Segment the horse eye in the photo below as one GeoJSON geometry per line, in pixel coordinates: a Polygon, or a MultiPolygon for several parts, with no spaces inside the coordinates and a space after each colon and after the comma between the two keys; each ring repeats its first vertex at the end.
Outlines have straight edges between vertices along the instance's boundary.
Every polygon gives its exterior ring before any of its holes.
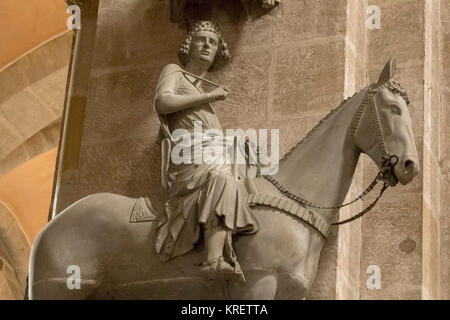
{"type": "Polygon", "coordinates": [[[391,112],[398,115],[401,115],[401,109],[396,105],[390,105],[391,112]]]}

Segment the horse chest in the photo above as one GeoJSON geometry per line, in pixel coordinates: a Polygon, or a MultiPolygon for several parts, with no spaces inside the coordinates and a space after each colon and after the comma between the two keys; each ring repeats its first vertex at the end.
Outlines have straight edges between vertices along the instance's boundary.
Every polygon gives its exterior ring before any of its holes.
{"type": "Polygon", "coordinates": [[[293,273],[299,272],[304,273],[305,269],[309,270],[311,265],[316,264],[323,244],[323,239],[314,230],[303,223],[279,211],[269,208],[257,206],[254,211],[261,224],[261,229],[257,234],[247,237],[243,237],[236,241],[236,248],[238,253],[238,257],[244,266],[259,268],[268,268],[284,272],[293,273]]]}

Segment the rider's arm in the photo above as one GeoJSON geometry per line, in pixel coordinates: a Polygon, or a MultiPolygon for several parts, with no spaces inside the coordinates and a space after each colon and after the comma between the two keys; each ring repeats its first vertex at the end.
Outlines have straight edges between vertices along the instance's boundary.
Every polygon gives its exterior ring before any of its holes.
{"type": "Polygon", "coordinates": [[[179,67],[175,65],[168,65],[163,70],[159,81],[157,90],[156,92],[154,104],[156,112],[160,114],[168,114],[188,108],[210,102],[212,101],[211,97],[208,93],[202,94],[195,94],[183,95],[174,93],[174,88],[180,73],[177,71],[179,67]]]}

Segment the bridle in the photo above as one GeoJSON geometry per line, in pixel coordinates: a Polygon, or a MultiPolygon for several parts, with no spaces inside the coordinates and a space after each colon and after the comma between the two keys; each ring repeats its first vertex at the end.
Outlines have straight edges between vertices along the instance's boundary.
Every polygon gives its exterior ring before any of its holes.
{"type": "Polygon", "coordinates": [[[389,185],[386,181],[393,178],[396,183],[397,179],[394,172],[394,166],[398,163],[399,159],[397,155],[392,155],[387,151],[378,113],[375,101],[375,94],[383,88],[387,88],[395,94],[403,93],[397,83],[391,81],[384,84],[371,86],[368,90],[356,113],[352,122],[352,128],[351,137],[354,139],[364,111],[368,108],[375,131],[378,146],[382,153],[382,164],[379,172],[370,185],[356,198],[344,204],[337,206],[323,206],[315,204],[296,195],[287,190],[277,181],[271,176],[263,176],[271,183],[285,196],[307,207],[322,209],[339,209],[352,204],[359,200],[363,199],[368,194],[369,194],[380,181],[384,181],[383,185],[377,197],[370,205],[360,212],[352,217],[342,221],[331,224],[334,225],[341,225],[355,220],[363,216],[373,208],[381,197],[389,185]]]}

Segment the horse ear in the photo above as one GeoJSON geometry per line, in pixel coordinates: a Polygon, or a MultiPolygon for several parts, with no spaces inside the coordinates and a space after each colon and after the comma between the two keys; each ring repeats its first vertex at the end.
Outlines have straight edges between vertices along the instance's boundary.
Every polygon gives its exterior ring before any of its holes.
{"type": "Polygon", "coordinates": [[[386,63],[380,75],[378,82],[378,84],[383,84],[390,81],[393,77],[395,73],[396,69],[396,60],[392,58],[386,63]]]}

